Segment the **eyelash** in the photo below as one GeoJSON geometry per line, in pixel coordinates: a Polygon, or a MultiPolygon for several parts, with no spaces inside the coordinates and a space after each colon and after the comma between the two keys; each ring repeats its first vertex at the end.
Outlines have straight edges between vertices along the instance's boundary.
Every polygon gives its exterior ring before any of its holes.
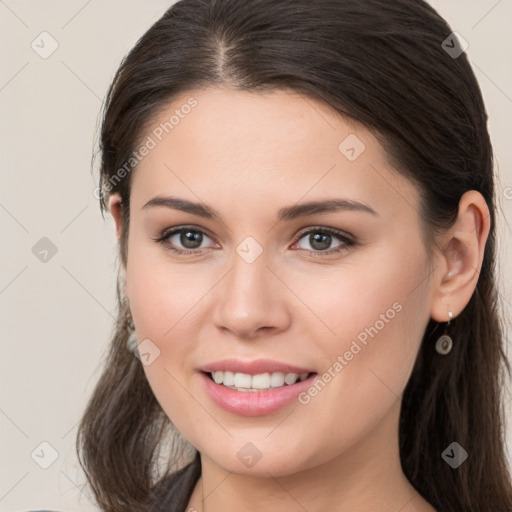
{"type": "MultiPolygon", "coordinates": [[[[324,257],[350,250],[356,245],[356,241],[341,232],[330,228],[315,226],[299,233],[297,236],[297,242],[301,240],[303,237],[312,233],[318,233],[330,235],[339,239],[342,243],[337,248],[326,251],[318,251],[303,249],[302,250],[309,252],[311,255],[324,257]]],[[[200,254],[203,250],[184,250],[175,248],[166,242],[173,235],[188,231],[193,231],[211,238],[207,233],[200,229],[190,226],[182,226],[182,227],[167,229],[161,232],[157,238],[153,238],[154,241],[164,246],[178,255],[188,256],[189,255],[200,254]]]]}

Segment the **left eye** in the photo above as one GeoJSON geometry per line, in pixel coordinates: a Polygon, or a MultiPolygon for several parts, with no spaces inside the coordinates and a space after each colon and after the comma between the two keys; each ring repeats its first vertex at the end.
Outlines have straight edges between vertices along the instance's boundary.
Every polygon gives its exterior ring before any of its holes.
{"type": "Polygon", "coordinates": [[[305,239],[310,245],[312,249],[300,247],[311,252],[332,254],[351,247],[354,243],[349,237],[339,232],[325,228],[314,228],[302,233],[300,236],[299,241],[305,239]],[[326,251],[332,243],[333,239],[337,239],[342,242],[330,250],[326,251]]]}

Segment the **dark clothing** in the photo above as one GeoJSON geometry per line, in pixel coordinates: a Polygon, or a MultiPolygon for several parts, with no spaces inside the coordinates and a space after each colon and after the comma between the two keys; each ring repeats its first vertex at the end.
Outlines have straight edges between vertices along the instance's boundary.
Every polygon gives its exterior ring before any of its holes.
{"type": "Polygon", "coordinates": [[[194,488],[201,474],[201,465],[199,452],[197,452],[195,459],[190,463],[175,473],[163,479],[156,487],[152,495],[151,505],[149,506],[148,511],[153,512],[187,512],[187,506],[194,488]]]}

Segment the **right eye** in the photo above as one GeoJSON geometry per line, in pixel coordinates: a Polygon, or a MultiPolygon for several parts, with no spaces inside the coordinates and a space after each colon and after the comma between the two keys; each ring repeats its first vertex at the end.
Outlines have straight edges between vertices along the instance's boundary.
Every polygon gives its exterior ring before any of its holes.
{"type": "Polygon", "coordinates": [[[180,226],[182,227],[166,228],[155,240],[156,242],[161,244],[166,248],[180,255],[185,255],[198,254],[203,251],[199,250],[205,238],[211,238],[203,231],[194,227],[180,226]],[[179,247],[180,243],[183,249],[179,247]]]}

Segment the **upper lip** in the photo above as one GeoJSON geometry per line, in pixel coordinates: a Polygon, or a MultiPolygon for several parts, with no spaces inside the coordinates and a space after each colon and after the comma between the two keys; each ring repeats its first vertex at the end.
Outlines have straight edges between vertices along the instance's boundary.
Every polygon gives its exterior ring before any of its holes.
{"type": "Polygon", "coordinates": [[[202,367],[201,371],[210,373],[217,371],[230,371],[234,373],[243,373],[253,375],[278,372],[286,373],[295,373],[300,374],[313,372],[313,370],[273,360],[265,359],[250,360],[234,359],[224,359],[219,361],[213,362],[202,367]]]}

